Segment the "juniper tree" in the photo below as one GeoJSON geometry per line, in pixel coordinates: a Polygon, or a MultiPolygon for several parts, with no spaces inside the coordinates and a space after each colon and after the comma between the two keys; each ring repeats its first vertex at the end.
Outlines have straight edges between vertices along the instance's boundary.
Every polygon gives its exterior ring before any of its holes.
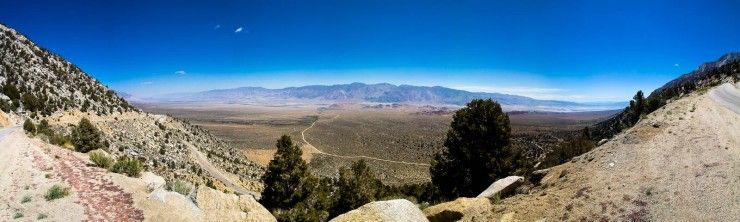
{"type": "Polygon", "coordinates": [[[520,156],[508,145],[511,132],[508,116],[503,112],[500,105],[490,99],[483,100],[478,99],[470,101],[466,106],[455,113],[444,143],[445,150],[435,155],[430,171],[433,183],[443,199],[450,199],[462,196],[474,196],[481,192],[496,179],[507,176],[517,169],[517,161],[511,157],[520,156]]]}
{"type": "Polygon", "coordinates": [[[72,141],[75,148],[78,152],[87,152],[96,149],[103,148],[107,148],[101,138],[101,134],[99,130],[86,118],[82,118],[72,132],[72,141]]]}

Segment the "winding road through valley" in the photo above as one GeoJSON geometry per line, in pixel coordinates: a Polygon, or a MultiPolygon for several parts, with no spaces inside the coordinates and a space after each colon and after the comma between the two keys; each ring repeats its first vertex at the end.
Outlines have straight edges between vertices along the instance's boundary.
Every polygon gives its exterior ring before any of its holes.
{"type": "MultiPolygon", "coordinates": [[[[412,165],[419,166],[429,167],[431,164],[424,163],[420,163],[401,161],[392,160],[384,159],[368,156],[361,155],[353,156],[349,156],[327,153],[318,149],[306,140],[305,132],[312,128],[319,121],[318,117],[312,124],[301,132],[301,136],[305,147],[313,153],[316,154],[321,154],[334,157],[341,158],[355,159],[360,158],[379,161],[387,162],[392,163],[412,165]]],[[[338,118],[341,115],[336,115],[329,120],[338,118]]]]}

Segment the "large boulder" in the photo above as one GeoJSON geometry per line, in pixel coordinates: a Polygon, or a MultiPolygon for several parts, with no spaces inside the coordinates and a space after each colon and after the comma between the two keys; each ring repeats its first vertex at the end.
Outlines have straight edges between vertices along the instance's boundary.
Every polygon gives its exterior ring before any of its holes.
{"type": "Polygon", "coordinates": [[[486,198],[459,198],[453,201],[443,203],[429,207],[422,211],[430,222],[464,221],[487,221],[493,214],[491,201],[486,198]]]}
{"type": "Polygon", "coordinates": [[[397,200],[379,201],[373,202],[366,204],[361,207],[338,216],[329,222],[352,222],[356,221],[371,222],[424,222],[428,221],[423,212],[415,205],[409,201],[404,199],[395,199],[397,200]]]}
{"type": "Polygon", "coordinates": [[[206,221],[244,221],[265,222],[276,221],[276,218],[265,208],[260,204],[250,195],[242,195],[238,196],[234,194],[226,194],[216,190],[203,186],[199,186],[196,195],[196,200],[197,206],[205,213],[206,221]]]}
{"type": "Polygon", "coordinates": [[[519,176],[511,176],[504,178],[496,181],[480,194],[476,197],[481,198],[488,198],[497,195],[500,197],[504,197],[508,195],[513,193],[517,187],[524,183],[524,178],[519,176]]]}

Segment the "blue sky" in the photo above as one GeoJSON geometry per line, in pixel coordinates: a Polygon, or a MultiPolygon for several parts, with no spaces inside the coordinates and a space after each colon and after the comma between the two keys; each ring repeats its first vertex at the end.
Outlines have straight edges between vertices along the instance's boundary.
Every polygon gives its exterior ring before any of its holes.
{"type": "Polygon", "coordinates": [[[627,100],[638,89],[651,91],[669,80],[727,52],[740,50],[740,1],[382,1],[288,1],[268,0],[244,1],[76,1],[0,0],[0,22],[24,33],[37,43],[63,56],[114,89],[141,95],[248,86],[278,87],[359,82],[443,86],[474,91],[503,92],[540,98],[579,101],[608,101],[627,100]]]}

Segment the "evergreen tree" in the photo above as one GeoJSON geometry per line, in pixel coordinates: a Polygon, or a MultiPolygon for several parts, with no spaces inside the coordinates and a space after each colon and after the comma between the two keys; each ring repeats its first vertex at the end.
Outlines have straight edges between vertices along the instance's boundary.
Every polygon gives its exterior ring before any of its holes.
{"type": "Polygon", "coordinates": [[[337,202],[332,210],[332,215],[335,216],[357,208],[367,203],[374,201],[379,198],[383,185],[380,180],[376,179],[363,159],[352,164],[351,169],[344,168],[340,168],[340,176],[337,183],[338,191],[338,197],[337,202]]]}
{"type": "Polygon", "coordinates": [[[36,134],[36,127],[33,122],[29,119],[24,120],[23,129],[27,132],[32,134],[36,134]]]}
{"type": "Polygon", "coordinates": [[[82,118],[78,124],[72,132],[72,140],[76,150],[79,152],[83,152],[85,153],[92,150],[100,148],[106,148],[101,138],[101,134],[99,130],[86,118],[82,118]]]}
{"type": "Polygon", "coordinates": [[[483,100],[477,99],[468,103],[466,107],[459,110],[454,114],[444,145],[446,149],[442,152],[435,155],[430,171],[433,184],[437,187],[442,198],[450,199],[462,196],[474,196],[481,192],[497,179],[507,176],[517,169],[517,161],[511,158],[517,155],[516,151],[509,146],[509,140],[511,132],[508,116],[503,112],[499,104],[489,99],[483,100]]]}
{"type": "Polygon", "coordinates": [[[276,142],[277,150],[274,157],[270,162],[262,179],[266,187],[263,192],[260,201],[265,207],[274,211],[286,210],[295,206],[306,198],[308,194],[306,189],[302,189],[305,184],[310,181],[306,178],[312,177],[311,176],[306,163],[301,158],[302,152],[299,147],[293,144],[289,136],[284,135],[276,142]]]}

